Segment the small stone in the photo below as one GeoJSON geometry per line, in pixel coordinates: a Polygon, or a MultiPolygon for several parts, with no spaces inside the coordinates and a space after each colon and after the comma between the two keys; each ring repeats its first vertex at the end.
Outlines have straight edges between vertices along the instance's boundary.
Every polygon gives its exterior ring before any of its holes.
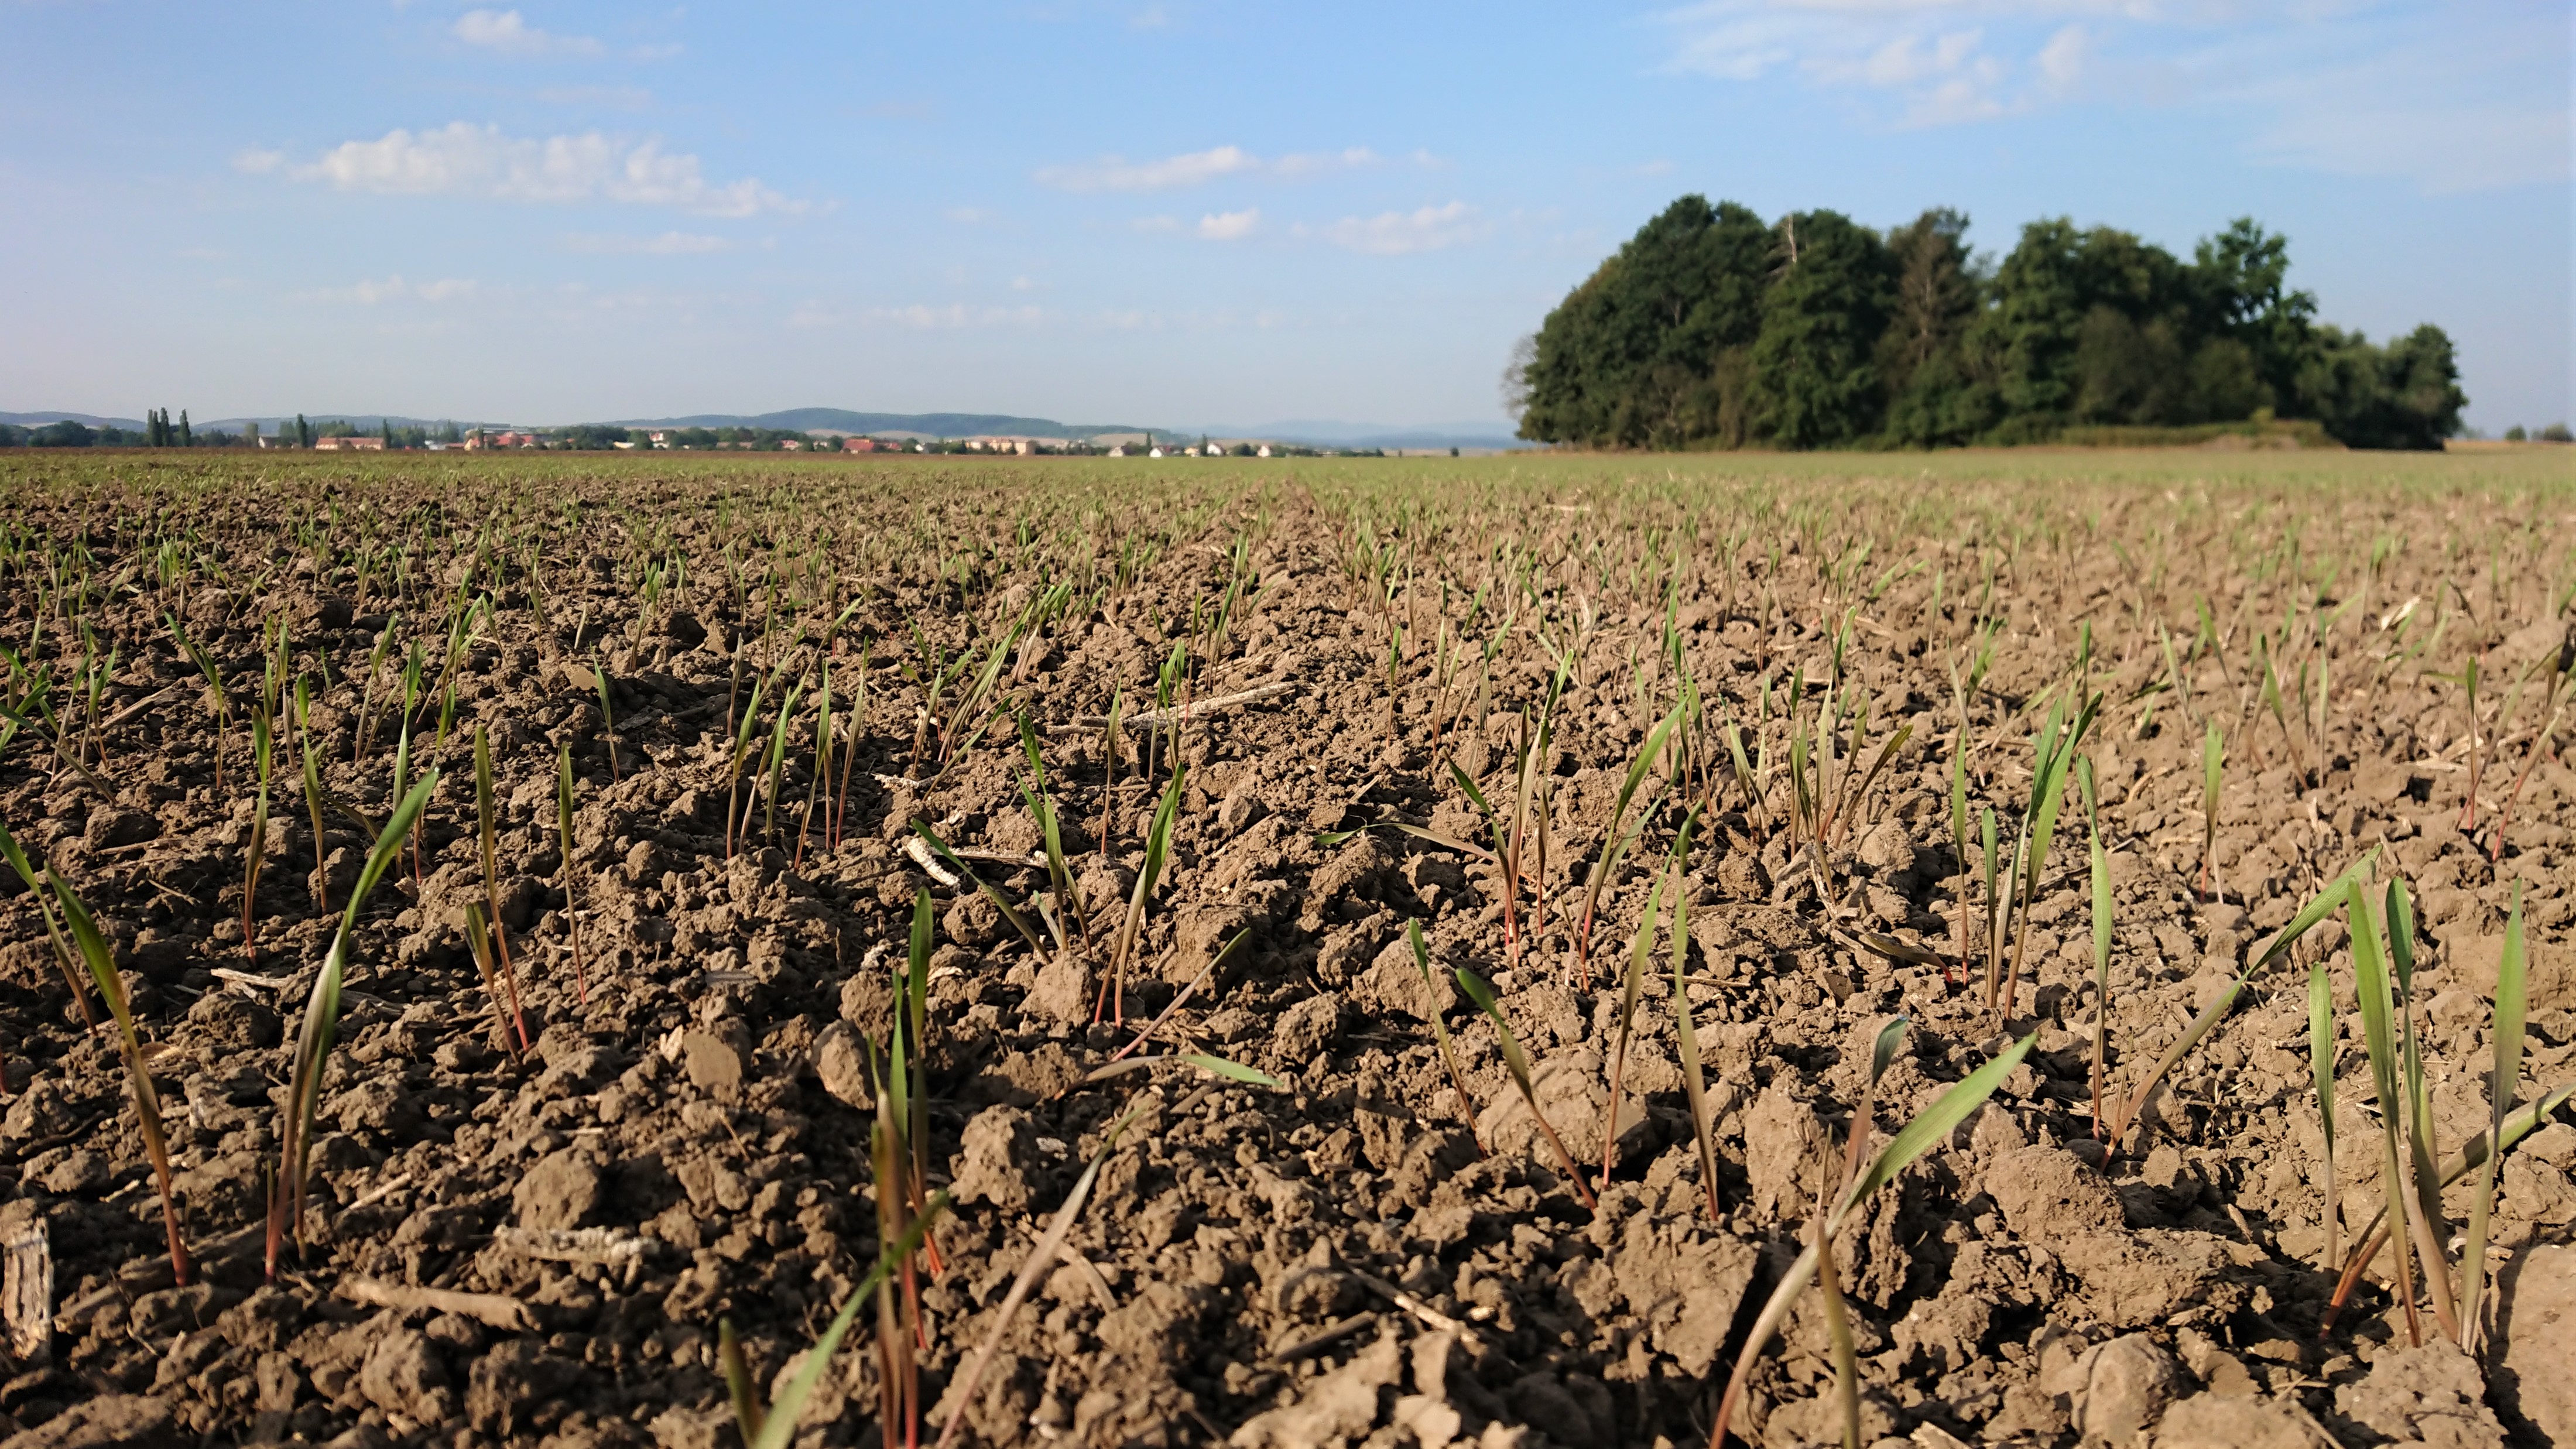
{"type": "Polygon", "coordinates": [[[2081,1413],[2084,1436],[2117,1444],[2131,1443],[2159,1419],[2175,1395],[2179,1377],[2172,1356],[2143,1334],[2128,1334],[2103,1344],[2087,1355],[2090,1363],[2081,1413]]]}
{"type": "Polygon", "coordinates": [[[603,1192],[602,1176],[596,1164],[573,1150],[563,1150],[546,1156],[517,1184],[512,1197],[521,1225],[538,1231],[577,1228],[598,1208],[603,1192]]]}
{"type": "Polygon", "coordinates": [[[865,1110],[873,1108],[865,1047],[857,1032],[848,1023],[836,1021],[824,1029],[816,1041],[814,1057],[818,1077],[828,1094],[848,1105],[865,1110]]]}
{"type": "Polygon", "coordinates": [[[681,1046],[690,1080],[697,1086],[707,1089],[738,1089],[744,1081],[747,1052],[738,1023],[732,1031],[691,1027],[683,1031],[681,1046]]]}
{"type": "Polygon", "coordinates": [[[1279,1018],[1274,1026],[1272,1043],[1279,1060],[1294,1066],[1303,1066],[1321,1053],[1339,1033],[1341,1006],[1338,996],[1320,993],[1299,1003],[1279,1018]]]}
{"type": "Polygon", "coordinates": [[[984,1109],[969,1120],[963,1134],[951,1191],[960,1203],[987,1202],[1014,1216],[1025,1213],[1033,1195],[1024,1166],[1036,1159],[1036,1136],[1029,1113],[1015,1107],[999,1106],[984,1109]]]}
{"type": "Polygon", "coordinates": [[[1024,1010],[1045,1020],[1074,1025],[1087,1020],[1093,1009],[1094,986],[1088,962],[1073,952],[1061,952],[1038,971],[1036,983],[1025,999],[1024,1010]]]}

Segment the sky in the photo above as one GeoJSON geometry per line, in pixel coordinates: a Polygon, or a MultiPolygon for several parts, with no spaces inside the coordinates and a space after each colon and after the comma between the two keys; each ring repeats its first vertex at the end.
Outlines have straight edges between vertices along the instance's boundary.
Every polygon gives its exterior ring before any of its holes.
{"type": "Polygon", "coordinates": [[[1694,4],[1040,3],[632,5],[564,0],[202,4],[0,0],[0,409],[224,416],[348,412],[549,423],[807,406],[988,412],[1161,426],[1308,419],[1503,428],[1498,378],[1512,344],[1638,226],[1686,191],[1779,213],[1828,207],[1881,227],[1954,205],[1996,255],[2037,217],[2126,227],[2179,252],[2243,214],[2283,234],[2324,319],[2380,337],[2434,321],[2457,343],[2472,425],[2489,432],[2574,417],[2570,72],[2576,52],[2567,0],[1963,0],[1707,0],[1694,4]]]}

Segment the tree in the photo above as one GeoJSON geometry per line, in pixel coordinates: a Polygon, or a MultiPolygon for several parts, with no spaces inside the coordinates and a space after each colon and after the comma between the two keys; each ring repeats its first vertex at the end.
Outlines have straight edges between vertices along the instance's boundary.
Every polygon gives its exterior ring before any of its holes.
{"type": "Polygon", "coordinates": [[[1521,435],[1535,439],[1604,445],[1677,444],[1695,435],[1694,415],[1713,415],[1706,392],[1722,351],[1749,345],[1761,326],[1760,298],[1767,281],[1769,229],[1747,208],[1688,194],[1653,219],[1550,314],[1538,332],[1533,354],[1522,374],[1527,390],[1521,435]]]}
{"type": "Polygon", "coordinates": [[[2452,344],[2442,329],[2428,323],[2383,347],[2372,346],[2363,335],[2328,326],[2317,328],[2317,347],[2297,378],[2299,401],[2304,413],[2319,420],[2331,436],[2351,447],[2433,450],[2459,431],[2466,398],[2460,387],[2452,344]]]}
{"type": "Polygon", "coordinates": [[[62,419],[37,428],[31,437],[31,445],[37,447],[87,447],[92,445],[96,436],[88,427],[72,419],[62,419]]]}
{"type": "Polygon", "coordinates": [[[295,423],[297,446],[301,448],[310,448],[313,440],[313,432],[310,424],[304,415],[298,413],[295,423]]]}
{"type": "MultiPolygon", "coordinates": [[[[184,407],[181,411],[177,435],[177,445],[183,447],[193,446],[193,434],[187,411],[184,407]]],[[[166,409],[164,415],[164,426],[166,431],[167,426],[166,409]]]]}
{"type": "Polygon", "coordinates": [[[1877,429],[1883,406],[1880,374],[1872,358],[1886,323],[1895,278],[1887,249],[1877,234],[1832,211],[1817,211],[1783,219],[1782,271],[1761,298],[1759,331],[1751,351],[1751,416],[1757,434],[1785,445],[1803,448],[1847,444],[1877,429]]]}

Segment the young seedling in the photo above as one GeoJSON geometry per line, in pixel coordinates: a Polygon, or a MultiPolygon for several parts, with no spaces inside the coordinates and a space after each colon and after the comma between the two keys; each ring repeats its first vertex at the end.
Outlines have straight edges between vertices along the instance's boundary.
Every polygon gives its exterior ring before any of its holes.
{"type": "Polygon", "coordinates": [[[2224,739],[2218,720],[2214,717],[2209,720],[2204,737],[2203,765],[2204,846],[2202,854],[2201,893],[2204,898],[2217,899],[2212,894],[2215,882],[2215,845],[2224,761],[2224,739]]]}
{"type": "Polygon", "coordinates": [[[1723,1449],[1729,1425],[1760,1355],[1806,1285],[1816,1277],[1826,1250],[1850,1212],[1935,1144],[1946,1140],[2027,1056],[2038,1038],[2035,1031],[1960,1081],[1900,1130],[1864,1171],[1853,1177],[1813,1231],[1810,1243],[1788,1269],[1757,1316],[1719,1404],[1708,1449],[1723,1449]]]}
{"type": "MultiPolygon", "coordinates": [[[[2490,1079],[2491,1129],[2499,1138],[2519,1081],[2527,1005],[2527,961],[2520,882],[2516,885],[2501,950],[2493,1018],[2494,1061],[2490,1079]]],[[[2470,1205],[2468,1238],[2463,1260],[2463,1281],[2460,1346],[2475,1355],[2484,1323],[2480,1311],[2486,1280],[2485,1255],[2496,1173],[2496,1156],[2490,1155],[2480,1170],[2478,1184],[2470,1205]]]]}
{"type": "MultiPolygon", "coordinates": [[[[497,802],[487,728],[478,720],[474,735],[476,805],[485,903],[499,975],[510,987],[514,1016],[519,1016],[514,964],[502,918],[499,891],[499,869],[497,847],[497,802]]],[[[526,1036],[523,1016],[518,1026],[523,1040],[526,1036]]]]}
{"type": "Polygon", "coordinates": [[[1460,1111],[1480,1156],[1489,1154],[1477,1124],[1474,1100],[1467,1087],[1454,1043],[1446,1026],[1419,921],[1411,920],[1407,927],[1408,939],[1424,988],[1424,1012],[1432,1026],[1437,1044],[1460,1104],[1460,1111]]]}
{"type": "Polygon", "coordinates": [[[995,888],[986,882],[927,825],[917,820],[913,822],[914,832],[955,872],[975,888],[1029,944],[1033,951],[1043,954],[1045,949],[1043,942],[1021,913],[995,888]]]}
{"type": "Polygon", "coordinates": [[[1683,893],[1682,865],[1685,858],[1690,824],[1697,816],[1695,807],[1676,840],[1667,878],[1659,878],[1651,884],[1631,950],[1620,1001],[1619,1020],[1609,1079],[1610,1091],[1603,1124],[1603,1160],[1599,1182],[1601,1191],[1607,1191],[1616,1156],[1617,1116],[1623,1090],[1625,1061],[1636,1007],[1658,925],[1662,900],[1667,890],[1677,904],[1683,893]]]}
{"type": "Polygon", "coordinates": [[[253,709],[253,761],[257,782],[254,810],[249,823],[249,838],[246,847],[242,910],[242,931],[245,954],[251,964],[257,965],[256,904],[259,877],[267,845],[269,813],[268,808],[273,754],[270,711],[264,702],[253,709]]]}
{"type": "MultiPolygon", "coordinates": [[[[1689,897],[1676,886],[1673,899],[1673,921],[1670,933],[1670,963],[1677,1043],[1688,1110],[1691,1115],[1705,1194],[1713,1223],[1721,1214],[1717,1185],[1716,1159],[1706,1097],[1703,1065],[1692,1016],[1686,978],[1689,937],[1689,897]]],[[[1675,846],[1675,860],[1686,859],[1692,820],[1687,818],[1675,846]]]]}
{"type": "Polygon", "coordinates": [[[568,741],[559,742],[556,800],[561,881],[565,897],[565,919],[576,972],[578,1000],[582,1006],[587,1007],[586,973],[578,926],[579,912],[575,889],[575,855],[573,837],[573,821],[575,810],[574,785],[568,741]]]}
{"type": "Polygon", "coordinates": [[[2078,759],[2078,776],[2088,824],[2095,996],[2095,1020],[2091,1069],[2092,1119],[2096,1141],[2102,1140],[2102,1112],[2106,1069],[2108,1023],[2111,1012],[2109,993],[2109,966],[2112,940],[2113,902],[2107,854],[2099,820],[2095,774],[2092,761],[2087,757],[2078,759]]]}
{"type": "Polygon", "coordinates": [[[1651,811],[1642,814],[1635,827],[1623,829],[1629,806],[1647,774],[1664,751],[1665,744],[1682,719],[1678,704],[1649,734],[1639,755],[1632,763],[1617,795],[1601,848],[1586,887],[1583,910],[1576,934],[1578,960],[1588,973],[1589,939],[1601,892],[1641,829],[1651,811]]]}
{"type": "Polygon", "coordinates": [[[2335,1083],[2336,1055],[2331,977],[2321,957],[2311,964],[2309,987],[2309,1017],[2312,1078],[2317,1093],[2322,1134],[2321,1172],[2322,1220],[2325,1243],[2323,1269],[2332,1272],[2340,1258],[2340,1216],[2337,1201],[2335,1083]]]}
{"type": "Polygon", "coordinates": [[[607,749],[613,785],[619,781],[618,736],[610,678],[603,656],[594,645],[592,675],[600,705],[602,721],[602,737],[607,749]]]}
{"type": "Polygon", "coordinates": [[[1178,765],[1169,781],[1148,830],[1142,868],[1137,877],[1127,912],[1112,954],[1111,980],[1103,985],[1107,1001],[1095,1004],[1095,1022],[1099,1019],[1101,1005],[1114,1003],[1112,1020],[1123,1026],[1124,984],[1141,942],[1146,904],[1166,862],[1187,773],[1187,765],[1178,765]]]}
{"type": "Polygon", "coordinates": [[[1075,939],[1087,939],[1087,928],[1062,847],[1058,817],[1047,789],[1044,761],[1039,741],[1025,708],[1018,715],[1019,732],[1031,776],[1022,786],[1022,795],[1039,827],[1054,905],[1046,917],[1057,939],[1059,953],[1066,948],[1066,927],[1069,922],[1075,939]]]}
{"type": "Polygon", "coordinates": [[[786,1449],[793,1444],[806,1406],[862,1307],[874,1301],[881,1288],[901,1266],[910,1263],[938,1217],[947,1211],[951,1202],[944,1192],[934,1196],[926,1210],[916,1217],[901,1238],[889,1243],[806,1356],[804,1362],[775,1402],[763,1408],[729,1319],[719,1321],[719,1359],[726,1378],[738,1432],[746,1449],[786,1449]]]}
{"type": "Polygon", "coordinates": [[[71,934],[116,1025],[121,1052],[127,1065],[140,1135],[157,1179],[174,1281],[184,1288],[191,1283],[191,1267],[175,1208],[171,1166],[157,1092],[152,1081],[122,982],[103,935],[83,904],[58,873],[48,871],[51,885],[71,934]]]}
{"type": "Polygon", "coordinates": [[[2403,982],[2393,987],[2366,891],[2355,880],[2345,883],[2358,1008],[2363,1024],[2384,1148],[2383,1186],[2388,1220],[2408,1228],[2397,1241],[2397,1282],[2412,1345],[2422,1344],[2410,1256],[2418,1256],[2446,1335],[2457,1340],[2460,1326],[2449,1302],[2447,1265],[2434,1227],[2417,1198],[2410,1170],[2415,1138],[2426,1126],[2420,1118],[2410,1120],[2415,1094],[2412,1082],[2401,1082],[2404,1070],[2398,1039],[2400,1015],[2412,1016],[2403,982]]]}
{"type": "MultiPolygon", "coordinates": [[[[1142,1110],[1141,1106],[1124,1115],[1108,1129],[1103,1142],[1048,1225],[1007,1293],[991,1327],[960,1380],[953,1396],[954,1405],[937,1441],[937,1449],[949,1449],[1008,1328],[1038,1282],[1049,1272],[1076,1223],[1104,1164],[1118,1147],[1121,1134],[1142,1110]]],[[[764,1444],[754,1449],[772,1449],[764,1444]]]]}
{"type": "Polygon", "coordinates": [[[220,670],[186,632],[173,613],[164,616],[181,650],[205,681],[205,703],[216,719],[217,729],[214,752],[214,790],[219,797],[224,791],[223,764],[227,746],[231,719],[229,695],[223,684],[220,670]]]}
{"type": "Polygon", "coordinates": [[[69,992],[82,1015],[85,1027],[95,1029],[100,1022],[74,966],[73,953],[46,897],[46,888],[23,849],[4,827],[0,827],[0,858],[4,858],[23,883],[37,907],[45,927],[52,954],[69,992]]]}
{"type": "Polygon", "coordinates": [[[342,984],[353,930],[360,910],[385,871],[391,867],[402,840],[436,788],[439,772],[431,770],[396,807],[372,848],[351,893],[301,1019],[295,1043],[288,1100],[279,1117],[279,1165],[271,1181],[271,1198],[266,1227],[266,1276],[274,1281],[286,1237],[292,1232],[300,1251],[303,1243],[302,1224],[312,1123],[321,1097],[324,1072],[338,1025],[342,984]]]}
{"type": "Polygon", "coordinates": [[[303,779],[303,790],[308,808],[314,866],[310,882],[317,916],[327,914],[327,875],[325,860],[327,851],[323,822],[323,791],[319,761],[313,748],[310,712],[310,689],[308,680],[299,676],[294,685],[295,730],[303,779]]]}
{"type": "Polygon", "coordinates": [[[1530,1062],[1508,1025],[1489,986],[1471,970],[1461,965],[1453,971],[1460,988],[1494,1024],[1506,1065],[1537,1126],[1554,1151],[1578,1197],[1588,1210],[1597,1210],[1597,1202],[1571,1154],[1552,1125],[1548,1123],[1536,1097],[1530,1062]]]}

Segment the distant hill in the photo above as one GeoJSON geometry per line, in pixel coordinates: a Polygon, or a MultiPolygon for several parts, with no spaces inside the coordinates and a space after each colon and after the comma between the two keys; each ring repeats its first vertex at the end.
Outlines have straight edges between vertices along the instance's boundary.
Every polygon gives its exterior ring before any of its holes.
{"type": "MultiPolygon", "coordinates": [[[[935,438],[950,438],[983,435],[1011,435],[1084,438],[1110,434],[1140,434],[1147,429],[1134,425],[1076,425],[1040,418],[968,413],[891,414],[826,408],[801,408],[756,415],[705,415],[619,420],[620,425],[632,427],[750,427],[802,431],[827,431],[858,434],[909,434],[935,438]]],[[[1174,435],[1178,430],[1157,428],[1157,435],[1174,435]]]]}
{"type": "Polygon", "coordinates": [[[112,427],[140,431],[146,426],[141,420],[107,417],[80,413],[53,411],[33,412],[0,412],[0,424],[34,427],[65,420],[74,421],[92,427],[112,427]]]}

